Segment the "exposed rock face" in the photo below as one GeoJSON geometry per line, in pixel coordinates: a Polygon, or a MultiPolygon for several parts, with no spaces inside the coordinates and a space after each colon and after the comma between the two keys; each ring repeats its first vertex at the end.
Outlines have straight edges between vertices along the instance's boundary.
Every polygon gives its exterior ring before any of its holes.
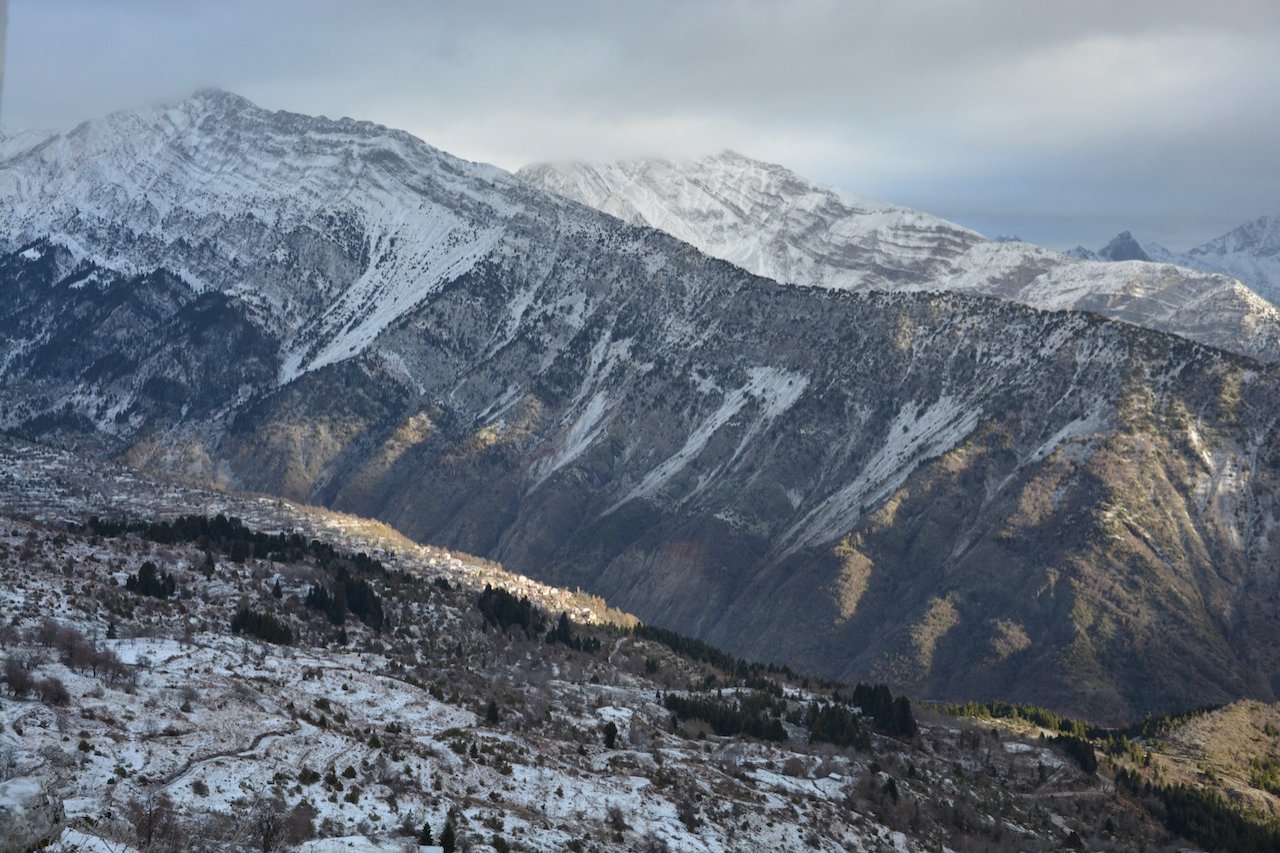
{"type": "MultiPolygon", "coordinates": [[[[262,113],[235,98],[177,108],[194,126],[137,157],[165,216],[149,226],[144,205],[112,205],[92,171],[71,182],[98,212],[53,217],[58,201],[23,193],[7,219],[51,228],[50,240],[16,243],[0,263],[0,384],[6,428],[122,455],[142,467],[312,501],[385,520],[415,537],[495,557],[543,579],[600,593],[645,619],[711,640],[736,652],[844,677],[883,679],[925,698],[1017,698],[1110,719],[1246,695],[1273,697],[1280,666],[1275,530],[1280,376],[1277,369],[1173,337],[1078,313],[1047,313],[1000,300],[931,293],[868,293],[781,286],[704,255],[658,231],[636,228],[372,126],[262,113]],[[436,209],[454,225],[420,244],[366,219],[361,173],[408,210],[436,209]],[[268,154],[304,144],[320,148],[296,180],[354,213],[301,215],[268,154]],[[198,214],[177,204],[189,179],[214,188],[231,181],[192,162],[259,177],[234,191],[255,201],[230,221],[216,206],[198,214]],[[479,233],[492,242],[446,272],[409,282],[379,269],[417,269],[445,243],[479,233]],[[271,211],[280,208],[303,218],[281,233],[271,211]],[[273,244],[292,260],[245,249],[273,244]],[[230,237],[198,242],[208,229],[230,237]]],[[[6,165],[0,181],[22,189],[31,157],[53,156],[53,142],[6,165]]]]}
{"type": "Polygon", "coordinates": [[[1112,261],[1148,261],[1152,260],[1143,248],[1129,231],[1124,231],[1111,240],[1098,254],[1100,259],[1112,261]]]}
{"type": "Polygon", "coordinates": [[[19,777],[0,782],[0,853],[19,853],[40,848],[56,839],[61,833],[65,820],[63,805],[37,777],[19,777]]]}
{"type": "MultiPolygon", "coordinates": [[[[818,185],[782,167],[727,152],[692,162],[644,160],[610,164],[547,164],[525,168],[518,174],[531,184],[586,204],[630,222],[660,228],[714,256],[778,281],[839,289],[951,291],[994,296],[1049,310],[1086,310],[1269,361],[1280,361],[1280,311],[1240,283],[1217,273],[1237,274],[1252,285],[1257,276],[1244,277],[1241,264],[1213,266],[1162,251],[1154,259],[1166,262],[1113,265],[1101,262],[1154,260],[1129,232],[1122,233],[1097,254],[1080,248],[1066,256],[1010,238],[991,242],[974,232],[927,214],[818,185]]],[[[1255,236],[1237,242],[1258,243],[1255,236]]]]}

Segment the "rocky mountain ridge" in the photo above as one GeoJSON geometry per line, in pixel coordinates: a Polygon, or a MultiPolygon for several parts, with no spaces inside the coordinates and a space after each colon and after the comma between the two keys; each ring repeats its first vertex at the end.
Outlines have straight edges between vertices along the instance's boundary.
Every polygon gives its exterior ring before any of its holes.
{"type": "Polygon", "coordinates": [[[1280,359],[1280,311],[1234,279],[1235,267],[1210,267],[1171,256],[1149,258],[1131,237],[1128,250],[1114,243],[1106,256],[1065,255],[1015,240],[989,241],[977,233],[928,214],[819,185],[783,167],[725,152],[695,161],[638,160],[611,164],[567,163],[529,166],[518,173],[528,183],[638,224],[661,229],[713,255],[780,282],[852,290],[945,291],[994,296],[1049,310],[1086,310],[1272,362],[1280,359]],[[1097,261],[1161,261],[1108,266],[1097,261]]]}
{"type": "Polygon", "coordinates": [[[1078,246],[1069,254],[1081,258],[1095,260],[1125,260],[1117,254],[1124,254],[1163,263],[1170,263],[1193,269],[1232,276],[1274,304],[1280,304],[1280,215],[1268,215],[1245,223],[1227,233],[1185,252],[1173,252],[1154,242],[1141,243],[1127,231],[1096,252],[1078,246]],[[1120,246],[1127,247],[1123,253],[1118,251],[1120,246]]]}
{"type": "Polygon", "coordinates": [[[975,232],[921,212],[811,183],[785,168],[728,151],[696,161],[637,160],[608,164],[545,164],[523,168],[517,175],[532,185],[591,206],[630,223],[658,228],[712,255],[779,282],[843,289],[890,289],[936,278],[948,272],[951,262],[985,239],[975,232]]]}

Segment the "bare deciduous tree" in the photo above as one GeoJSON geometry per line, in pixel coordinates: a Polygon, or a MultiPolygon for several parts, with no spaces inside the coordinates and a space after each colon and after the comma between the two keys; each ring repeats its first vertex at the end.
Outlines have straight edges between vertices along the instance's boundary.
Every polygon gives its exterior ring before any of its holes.
{"type": "Polygon", "coordinates": [[[14,697],[19,699],[24,698],[31,692],[34,686],[34,678],[29,668],[16,655],[11,655],[6,658],[0,675],[14,697]]]}
{"type": "Polygon", "coordinates": [[[129,800],[124,809],[126,817],[133,826],[137,843],[140,849],[147,850],[162,848],[175,839],[177,829],[172,799],[165,792],[151,788],[145,790],[138,796],[129,800]]]}
{"type": "Polygon", "coordinates": [[[288,818],[285,805],[280,797],[263,797],[257,803],[250,814],[250,829],[254,839],[262,853],[270,853],[280,847],[284,839],[288,818]]]}

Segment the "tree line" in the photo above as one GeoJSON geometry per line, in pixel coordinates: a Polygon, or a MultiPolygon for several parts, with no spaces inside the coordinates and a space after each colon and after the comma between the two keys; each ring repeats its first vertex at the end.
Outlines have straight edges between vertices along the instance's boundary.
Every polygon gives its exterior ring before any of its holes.
{"type": "Polygon", "coordinates": [[[1167,785],[1144,781],[1139,774],[1122,768],[1116,775],[1116,787],[1140,799],[1151,813],[1160,819],[1171,832],[1214,850],[1232,851],[1236,853],[1269,853],[1280,849],[1280,824],[1273,818],[1264,824],[1247,817],[1217,791],[1183,784],[1167,785]]]}

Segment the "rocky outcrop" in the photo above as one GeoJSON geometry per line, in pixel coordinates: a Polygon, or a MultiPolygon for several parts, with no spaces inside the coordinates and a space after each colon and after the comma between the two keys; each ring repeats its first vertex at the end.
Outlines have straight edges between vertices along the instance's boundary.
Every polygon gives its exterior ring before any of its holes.
{"type": "Polygon", "coordinates": [[[63,804],[38,777],[19,777],[0,782],[0,853],[19,853],[39,849],[58,838],[65,823],[63,804]]]}

